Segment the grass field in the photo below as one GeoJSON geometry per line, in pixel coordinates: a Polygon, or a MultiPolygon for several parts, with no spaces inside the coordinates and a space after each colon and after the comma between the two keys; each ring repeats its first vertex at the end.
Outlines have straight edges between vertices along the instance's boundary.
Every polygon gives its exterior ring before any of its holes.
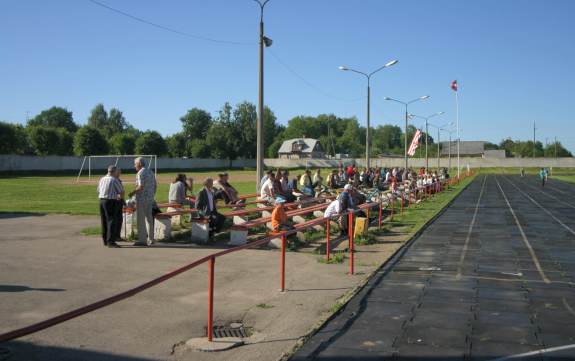
{"type": "MultiPolygon", "coordinates": [[[[83,178],[77,184],[75,177],[69,175],[57,176],[14,176],[2,175],[0,179],[0,212],[60,213],[82,215],[99,215],[97,194],[96,189],[98,176],[89,183],[87,178],[83,178]]],[[[255,181],[246,181],[253,177],[254,171],[230,171],[230,181],[238,190],[242,194],[255,193],[255,181]]],[[[158,202],[167,202],[169,185],[175,173],[158,174],[159,183],[156,198],[158,202]]],[[[188,176],[192,176],[195,181],[194,192],[201,190],[201,180],[208,176],[213,176],[218,172],[210,173],[203,172],[191,173],[187,172],[188,176]]],[[[127,193],[134,189],[135,174],[124,174],[122,178],[127,193]]]]}

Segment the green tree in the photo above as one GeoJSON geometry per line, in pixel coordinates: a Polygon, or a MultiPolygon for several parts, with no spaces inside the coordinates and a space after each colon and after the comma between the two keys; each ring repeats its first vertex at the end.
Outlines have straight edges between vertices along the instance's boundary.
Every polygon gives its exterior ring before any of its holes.
{"type": "Polygon", "coordinates": [[[109,142],[110,146],[111,153],[121,155],[130,155],[135,153],[135,145],[137,137],[131,134],[127,133],[117,133],[111,137],[109,142]]]}
{"type": "Polygon", "coordinates": [[[127,129],[129,125],[126,120],[121,111],[116,108],[111,108],[107,120],[107,124],[106,128],[108,136],[112,136],[123,132],[127,129]]]}
{"type": "Polygon", "coordinates": [[[74,123],[72,113],[65,108],[53,106],[53,107],[43,111],[28,121],[28,125],[32,127],[40,127],[63,128],[71,132],[77,132],[78,126],[74,123]]]}
{"type": "Polygon", "coordinates": [[[549,158],[558,157],[571,157],[573,156],[571,152],[570,152],[565,148],[563,147],[562,143],[558,141],[548,144],[544,151],[545,155],[545,157],[551,157],[549,158]]]}
{"type": "Polygon", "coordinates": [[[186,136],[182,133],[177,133],[172,135],[165,138],[169,156],[172,157],[183,157],[187,155],[186,140],[186,136]]]}
{"type": "Polygon", "coordinates": [[[27,154],[33,152],[30,148],[29,142],[28,135],[24,127],[18,124],[12,124],[4,122],[0,122],[0,154],[27,154]]]}
{"type": "Polygon", "coordinates": [[[146,131],[137,139],[135,147],[136,153],[140,154],[151,155],[163,156],[167,154],[167,146],[165,141],[159,133],[155,131],[146,131]]]}
{"type": "Polygon", "coordinates": [[[57,128],[56,130],[58,134],[58,140],[57,155],[73,155],[74,134],[70,132],[64,128],[57,128]]]}
{"type": "Polygon", "coordinates": [[[211,152],[211,157],[218,159],[227,159],[232,160],[237,158],[241,149],[240,144],[240,140],[237,136],[239,130],[233,122],[228,122],[216,121],[211,126],[207,134],[206,140],[211,152]]]}
{"type": "Polygon", "coordinates": [[[499,148],[500,147],[496,144],[489,142],[485,142],[484,147],[485,150],[498,150],[499,148]]]}
{"type": "Polygon", "coordinates": [[[91,110],[91,113],[88,119],[88,125],[102,131],[107,135],[108,125],[108,115],[105,109],[103,104],[99,103],[91,110]]]}
{"type": "Polygon", "coordinates": [[[208,131],[212,123],[212,116],[207,111],[197,108],[191,108],[185,115],[180,118],[183,128],[183,132],[188,140],[197,139],[205,139],[208,131]]]}
{"type": "Polygon", "coordinates": [[[209,158],[211,155],[210,148],[207,143],[205,139],[193,139],[187,143],[187,154],[194,158],[209,158]]]}
{"type": "Polygon", "coordinates": [[[79,156],[98,155],[103,155],[107,154],[109,150],[109,146],[104,136],[98,129],[91,126],[84,126],[77,131],[74,137],[74,154],[79,156]]]}
{"type": "Polygon", "coordinates": [[[68,155],[72,153],[72,134],[63,128],[58,128],[38,126],[28,127],[28,135],[31,147],[35,154],[44,156],[47,155],[68,155]]]}

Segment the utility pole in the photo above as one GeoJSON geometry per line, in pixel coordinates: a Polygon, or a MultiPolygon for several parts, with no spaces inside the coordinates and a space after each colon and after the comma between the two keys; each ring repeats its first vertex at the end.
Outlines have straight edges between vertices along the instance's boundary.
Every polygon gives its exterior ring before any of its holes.
{"type": "Polygon", "coordinates": [[[554,151],[555,155],[554,155],[556,159],[557,157],[557,138],[555,135],[555,153],[554,151]]]}
{"type": "Polygon", "coordinates": [[[534,120],[533,125],[533,158],[535,158],[535,152],[536,146],[535,148],[536,134],[536,123],[534,120]]]}
{"type": "Polygon", "coordinates": [[[263,19],[265,6],[269,0],[262,1],[258,0],[254,0],[260,5],[260,18],[259,51],[259,85],[258,108],[256,131],[257,144],[256,149],[256,174],[256,184],[258,192],[260,188],[260,182],[263,177],[264,167],[264,151],[263,128],[264,104],[264,47],[271,46],[272,41],[264,36],[264,24],[263,19]]]}

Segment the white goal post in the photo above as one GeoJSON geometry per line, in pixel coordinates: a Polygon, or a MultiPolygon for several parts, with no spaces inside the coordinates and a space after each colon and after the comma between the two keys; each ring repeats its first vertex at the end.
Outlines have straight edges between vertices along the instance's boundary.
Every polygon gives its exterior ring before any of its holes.
{"type": "Polygon", "coordinates": [[[94,155],[90,156],[84,156],[76,181],[79,182],[83,171],[85,167],[87,167],[88,173],[88,180],[91,181],[92,169],[93,165],[99,168],[95,169],[104,169],[113,162],[114,165],[118,166],[119,161],[122,159],[134,159],[138,157],[146,158],[148,159],[147,166],[152,169],[152,165],[156,176],[157,176],[157,155],[94,155]],[[97,161],[99,161],[103,159],[111,159],[112,161],[106,164],[97,161]]]}

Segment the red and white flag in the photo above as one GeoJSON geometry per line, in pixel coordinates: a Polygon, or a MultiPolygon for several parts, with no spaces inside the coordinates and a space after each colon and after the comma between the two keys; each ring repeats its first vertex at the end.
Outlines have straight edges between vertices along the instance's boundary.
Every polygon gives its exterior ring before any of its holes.
{"type": "Polygon", "coordinates": [[[452,90],[457,92],[458,90],[458,85],[457,80],[453,80],[451,84],[451,88],[452,90]]]}
{"type": "Polygon", "coordinates": [[[416,132],[417,133],[415,133],[410,146],[408,150],[408,154],[409,156],[413,156],[415,153],[416,149],[417,149],[419,144],[419,140],[422,134],[422,133],[418,128],[416,132]]]}

